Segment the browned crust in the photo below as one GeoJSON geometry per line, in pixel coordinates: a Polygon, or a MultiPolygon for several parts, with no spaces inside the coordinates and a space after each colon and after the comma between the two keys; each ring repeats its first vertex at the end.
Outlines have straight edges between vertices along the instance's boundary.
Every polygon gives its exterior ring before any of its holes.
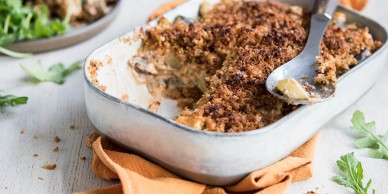
{"type": "MultiPolygon", "coordinates": [[[[158,74],[149,74],[149,78],[160,79],[162,83],[171,80],[177,80],[180,85],[177,90],[169,90],[169,85],[147,85],[153,87],[162,87],[170,97],[184,99],[188,107],[182,114],[178,116],[177,121],[190,127],[212,131],[225,132],[238,132],[260,128],[268,125],[276,121],[296,108],[281,101],[270,94],[266,89],[264,84],[267,77],[274,69],[295,57],[303,48],[308,34],[309,24],[309,14],[301,13],[294,7],[274,2],[245,2],[224,0],[196,24],[188,24],[184,22],[172,23],[161,17],[158,25],[154,28],[147,30],[140,56],[149,62],[154,62],[153,57],[174,55],[181,65],[176,69],[165,70],[166,62],[160,64],[161,68],[156,67],[158,74]],[[185,92],[187,91],[196,91],[191,82],[205,75],[206,76],[207,90],[198,101],[198,94],[185,92]]],[[[357,63],[354,57],[366,48],[373,52],[380,46],[379,42],[373,40],[369,33],[367,28],[360,28],[355,25],[343,27],[333,23],[328,28],[321,47],[321,55],[318,59],[319,63],[317,73],[316,81],[326,84],[335,83],[338,76],[344,73],[357,63]]]]}
{"type": "MultiPolygon", "coordinates": [[[[187,2],[187,0],[173,0],[171,1],[166,3],[157,8],[153,13],[151,13],[148,19],[148,21],[151,21],[155,19],[160,17],[160,16],[183,3],[187,2]]],[[[368,0],[340,0],[340,3],[345,6],[351,8],[355,9],[360,11],[364,9],[368,3],[368,0]]]]}
{"type": "Polygon", "coordinates": [[[98,88],[103,91],[106,91],[106,86],[102,86],[99,82],[97,78],[98,77],[98,73],[99,69],[102,65],[102,62],[98,60],[91,60],[89,65],[88,67],[88,71],[90,75],[90,77],[92,84],[98,88]]]}

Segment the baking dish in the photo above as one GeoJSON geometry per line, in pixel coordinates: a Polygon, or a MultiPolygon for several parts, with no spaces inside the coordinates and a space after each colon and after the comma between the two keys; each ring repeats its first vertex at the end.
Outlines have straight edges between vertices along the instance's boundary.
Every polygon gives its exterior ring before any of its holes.
{"type": "MultiPolygon", "coordinates": [[[[148,104],[154,101],[144,84],[138,84],[129,69],[128,62],[137,52],[142,43],[138,38],[140,28],[133,31],[106,44],[89,55],[84,65],[85,97],[88,116],[100,133],[115,142],[183,177],[199,182],[211,185],[229,185],[235,183],[251,172],[269,165],[285,157],[308,140],[329,120],[352,104],[370,89],[379,77],[384,64],[387,53],[387,32],[381,25],[355,12],[343,7],[338,8],[347,15],[347,21],[356,23],[361,26],[368,26],[371,33],[375,39],[382,42],[382,47],[351,70],[339,78],[335,97],[329,101],[312,105],[302,106],[271,125],[257,130],[237,133],[220,133],[197,130],[180,124],[171,119],[178,111],[175,100],[163,99],[157,114],[148,110],[148,104]],[[101,61],[101,66],[98,71],[98,75],[91,75],[88,69],[97,61],[101,61]],[[98,83],[104,87],[97,87],[98,83]],[[91,79],[95,76],[96,80],[91,79]]],[[[193,17],[197,15],[199,6],[202,0],[191,0],[168,13],[164,16],[171,21],[177,16],[193,17]]],[[[314,1],[296,0],[280,0],[280,2],[301,6],[310,11],[314,1]]],[[[153,21],[148,26],[154,26],[157,21],[153,21]]],[[[210,2],[219,2],[214,0],[210,2]]]]}

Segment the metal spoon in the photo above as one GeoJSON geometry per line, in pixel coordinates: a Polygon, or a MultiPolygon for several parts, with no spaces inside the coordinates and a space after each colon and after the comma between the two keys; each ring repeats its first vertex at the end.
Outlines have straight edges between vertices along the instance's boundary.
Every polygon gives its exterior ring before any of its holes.
{"type": "Polygon", "coordinates": [[[325,101],[334,96],[335,88],[331,85],[324,85],[313,82],[316,75],[316,63],[317,65],[316,57],[320,55],[320,44],[326,29],[332,18],[332,16],[338,5],[338,0],[316,0],[314,5],[313,14],[311,17],[311,21],[310,30],[307,42],[301,53],[295,58],[274,70],[267,79],[266,84],[267,90],[277,97],[286,102],[293,104],[312,104],[312,103],[325,101]],[[319,97],[313,97],[309,99],[293,99],[276,92],[275,89],[278,82],[288,78],[292,78],[303,83],[306,82],[314,88],[310,91],[319,97]]]}

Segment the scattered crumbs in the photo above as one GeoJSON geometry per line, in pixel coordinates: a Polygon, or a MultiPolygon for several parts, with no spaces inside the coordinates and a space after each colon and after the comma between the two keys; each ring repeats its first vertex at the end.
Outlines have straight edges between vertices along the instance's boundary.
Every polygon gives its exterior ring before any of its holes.
{"type": "Polygon", "coordinates": [[[37,132],[33,137],[34,139],[38,139],[40,136],[39,132],[38,134],[37,132]]]}
{"type": "Polygon", "coordinates": [[[38,157],[38,154],[34,153],[33,156],[34,157],[38,157]]]}
{"type": "Polygon", "coordinates": [[[59,152],[59,147],[55,147],[53,150],[53,152],[59,152]]]}
{"type": "Polygon", "coordinates": [[[124,100],[127,101],[129,98],[128,94],[124,94],[120,97],[122,99],[120,100],[124,100]]]}
{"type": "Polygon", "coordinates": [[[73,130],[75,129],[75,125],[73,124],[72,124],[68,127],[73,130]]]}
{"type": "Polygon", "coordinates": [[[313,191],[309,191],[305,194],[315,194],[317,193],[313,191]]]}
{"type": "Polygon", "coordinates": [[[149,103],[148,107],[150,111],[155,112],[157,112],[161,103],[160,100],[157,99],[155,100],[150,103],[149,103]]]}
{"type": "Polygon", "coordinates": [[[46,163],[41,167],[47,170],[54,170],[55,169],[57,165],[55,163],[53,164],[46,163]]]}
{"type": "Polygon", "coordinates": [[[304,75],[300,78],[303,79],[309,79],[309,76],[308,75],[304,75]]]}
{"type": "Polygon", "coordinates": [[[79,158],[84,161],[84,160],[88,159],[84,156],[79,158]]]}
{"type": "Polygon", "coordinates": [[[39,180],[45,180],[41,177],[38,177],[39,180]]]}
{"type": "Polygon", "coordinates": [[[54,142],[58,143],[62,140],[57,136],[55,136],[54,138],[54,142]]]}
{"type": "Polygon", "coordinates": [[[314,188],[317,190],[319,190],[319,187],[314,188]]]}
{"type": "Polygon", "coordinates": [[[25,130],[25,128],[21,128],[20,130],[20,134],[24,134],[25,130]]]}

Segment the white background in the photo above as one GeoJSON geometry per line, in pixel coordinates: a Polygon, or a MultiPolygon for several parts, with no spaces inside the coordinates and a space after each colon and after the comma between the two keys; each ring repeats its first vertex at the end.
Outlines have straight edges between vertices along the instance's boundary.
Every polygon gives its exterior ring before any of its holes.
{"type": "MultiPolygon", "coordinates": [[[[147,16],[166,0],[155,1],[151,0],[125,0],[124,4],[117,19],[107,28],[93,38],[74,46],[59,50],[35,55],[27,59],[16,59],[0,56],[0,94],[6,94],[25,95],[29,97],[28,104],[20,107],[0,109],[0,193],[70,193],[76,191],[83,191],[95,188],[111,185],[112,183],[100,179],[91,172],[91,151],[83,144],[89,135],[95,129],[86,116],[83,91],[82,72],[78,71],[69,76],[65,85],[58,85],[51,83],[43,83],[37,84],[30,82],[19,66],[20,64],[31,65],[40,59],[46,66],[59,62],[63,62],[67,65],[84,58],[92,51],[107,42],[145,23],[147,16]],[[46,162],[57,163],[57,168],[51,172],[40,167],[46,162]],[[61,142],[56,143],[52,140],[56,136],[61,137],[61,142]],[[73,124],[77,127],[74,131],[68,128],[73,124]],[[60,148],[59,152],[52,151],[56,146],[60,148]],[[87,159],[86,161],[80,160],[84,155],[87,159]],[[24,134],[19,133],[21,129],[25,129],[24,134]],[[39,157],[32,157],[35,152],[39,157]],[[36,134],[39,139],[33,139],[36,134]]],[[[311,190],[324,194],[347,193],[352,193],[352,191],[331,181],[331,177],[338,173],[335,164],[336,160],[342,155],[353,151],[363,164],[366,177],[373,179],[372,188],[376,189],[378,193],[388,193],[388,161],[368,158],[366,154],[367,150],[357,150],[354,145],[354,139],[350,130],[350,120],[353,112],[358,109],[365,112],[367,120],[376,120],[379,134],[388,130],[388,68],[385,68],[378,82],[369,93],[351,107],[324,126],[318,143],[314,166],[315,176],[309,180],[292,184],[287,193],[298,193],[303,194],[311,190]]],[[[388,0],[371,0],[364,14],[388,26],[388,0]]]]}

